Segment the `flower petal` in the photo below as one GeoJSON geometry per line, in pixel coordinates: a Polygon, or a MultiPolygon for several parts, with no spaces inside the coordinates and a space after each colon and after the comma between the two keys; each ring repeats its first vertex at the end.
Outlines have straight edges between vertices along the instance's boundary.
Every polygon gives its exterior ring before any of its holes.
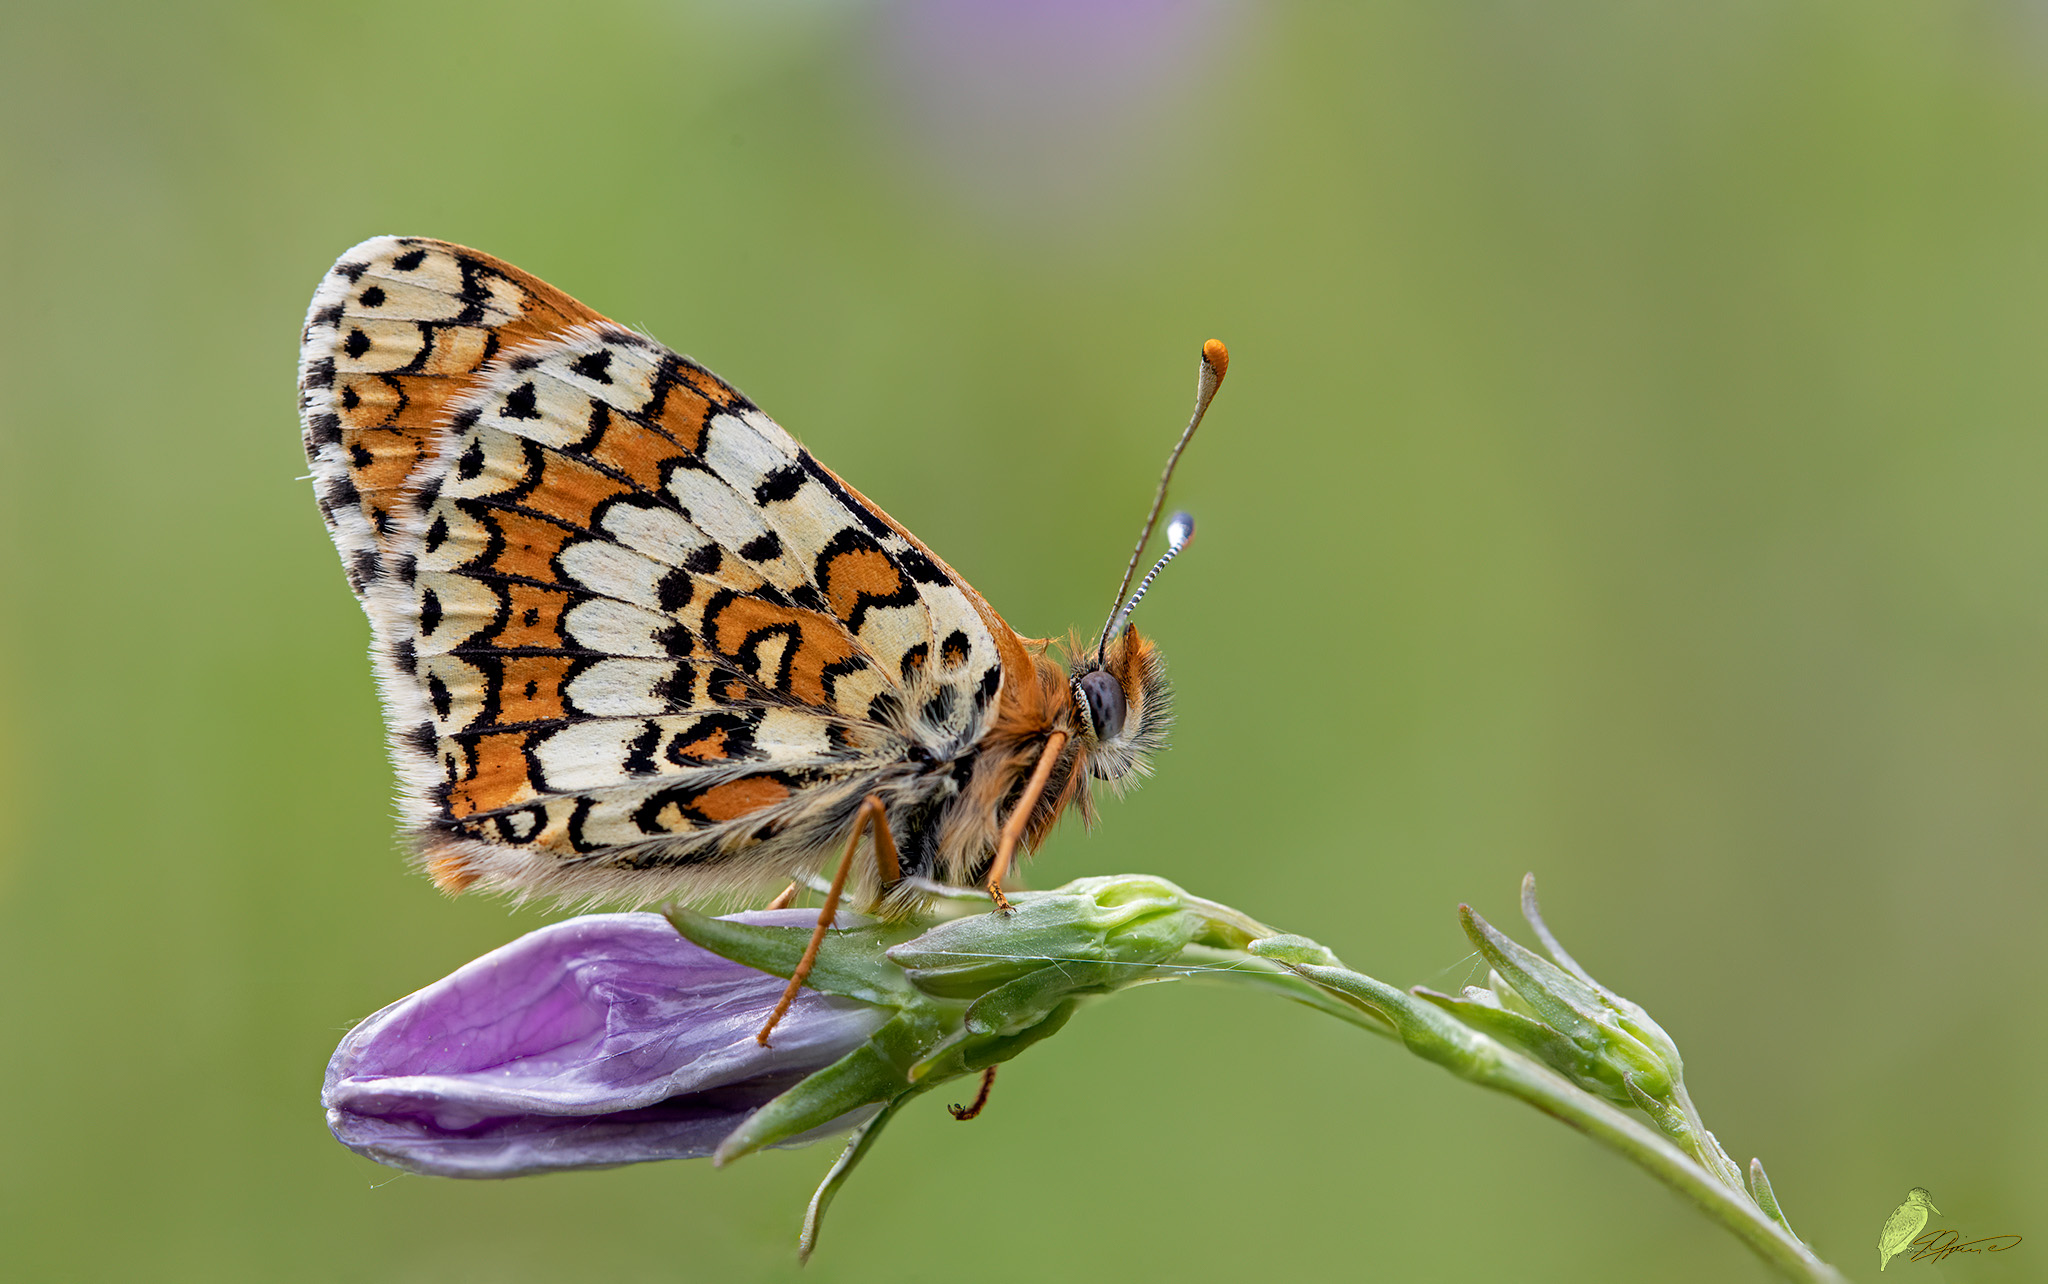
{"type": "MultiPolygon", "coordinates": [[[[586,915],[531,932],[365,1020],[343,1040],[328,1068],[323,1100],[337,1139],[373,1158],[417,1171],[463,1176],[493,1176],[708,1154],[746,1115],[795,1082],[860,1045],[890,1014],[868,1004],[802,991],[766,1049],[753,1038],[785,987],[782,980],[711,954],[685,940],[658,914],[586,915]]],[[[744,922],[815,923],[815,909],[735,915],[744,922]]]]}

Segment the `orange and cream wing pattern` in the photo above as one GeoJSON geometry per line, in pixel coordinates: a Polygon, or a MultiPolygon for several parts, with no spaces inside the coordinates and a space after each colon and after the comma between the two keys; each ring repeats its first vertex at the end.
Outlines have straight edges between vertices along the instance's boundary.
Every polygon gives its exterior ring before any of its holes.
{"type": "Polygon", "coordinates": [[[435,432],[446,420],[448,405],[502,349],[604,319],[554,288],[488,255],[429,240],[386,237],[365,242],[346,254],[325,277],[313,299],[301,340],[300,401],[305,448],[319,484],[319,505],[341,553],[351,586],[360,597],[378,574],[381,554],[387,550],[395,503],[424,460],[435,432]]]}
{"type": "Polygon", "coordinates": [[[967,752],[989,728],[1018,639],[946,566],[822,466],[746,398],[703,368],[490,257],[438,241],[380,237],[344,254],[313,298],[301,358],[302,417],[322,509],[375,631],[375,656],[409,815],[425,861],[444,887],[479,885],[573,897],[646,899],[673,891],[744,892],[812,868],[868,791],[967,752]]]}

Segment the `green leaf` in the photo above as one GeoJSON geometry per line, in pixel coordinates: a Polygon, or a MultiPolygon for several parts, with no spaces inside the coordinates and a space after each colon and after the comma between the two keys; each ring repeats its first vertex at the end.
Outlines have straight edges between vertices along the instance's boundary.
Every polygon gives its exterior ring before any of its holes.
{"type": "MultiPolygon", "coordinates": [[[[890,965],[881,954],[885,939],[904,930],[883,923],[854,928],[828,930],[805,983],[808,988],[898,1009],[916,1000],[916,993],[900,969],[890,965]]],[[[754,925],[705,916],[682,906],[668,906],[663,912],[681,935],[714,954],[777,976],[792,976],[813,933],[812,927],[754,925]]]]}

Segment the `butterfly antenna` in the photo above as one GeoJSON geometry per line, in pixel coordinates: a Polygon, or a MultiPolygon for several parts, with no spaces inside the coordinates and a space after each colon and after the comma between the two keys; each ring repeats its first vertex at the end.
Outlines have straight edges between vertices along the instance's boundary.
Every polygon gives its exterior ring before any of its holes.
{"type": "MultiPolygon", "coordinates": [[[[1194,534],[1194,520],[1191,514],[1177,511],[1169,520],[1167,529],[1168,549],[1140,582],[1136,590],[1113,618],[1105,634],[1105,641],[1123,628],[1139,603],[1165,566],[1187,546],[1194,534]]],[[[1103,651],[1099,648],[1097,664],[1101,663],[1103,651]]]]}
{"type": "MultiPolygon", "coordinates": [[[[1108,641],[1123,624],[1153,578],[1192,536],[1192,518],[1185,519],[1186,534],[1149,573],[1130,602],[1126,605],[1124,597],[1163,507],[1170,481],[1178,461],[1202,420],[1224,377],[1229,361],[1228,350],[1220,340],[1210,339],[1203,346],[1198,374],[1197,398],[1191,419],[1169,456],[1147,518],[1116,593],[1109,618],[1098,646],[1098,664],[1102,662],[1108,641]]],[[[1176,514],[1174,525],[1179,525],[1186,514],[1176,514]]]]}

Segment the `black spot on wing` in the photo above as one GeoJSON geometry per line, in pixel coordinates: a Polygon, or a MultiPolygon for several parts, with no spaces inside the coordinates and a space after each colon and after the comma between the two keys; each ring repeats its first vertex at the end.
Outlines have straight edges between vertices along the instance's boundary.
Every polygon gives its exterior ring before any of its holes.
{"type": "Polygon", "coordinates": [[[693,665],[680,664],[666,677],[654,685],[653,693],[670,708],[676,710],[686,710],[695,706],[697,670],[693,665]]]}
{"type": "Polygon", "coordinates": [[[661,737],[661,729],[658,723],[650,721],[643,723],[643,729],[629,742],[623,768],[630,775],[642,775],[653,774],[657,769],[653,756],[661,737]]]}
{"type": "Polygon", "coordinates": [[[925,584],[941,584],[949,582],[947,576],[930,558],[914,547],[908,547],[893,554],[896,561],[913,579],[925,584]]]}
{"type": "Polygon", "coordinates": [[[500,411],[500,417],[524,420],[536,420],[542,417],[537,407],[537,394],[536,385],[530,381],[521,385],[506,397],[500,411]]]}
{"type": "Polygon", "coordinates": [[[789,463],[770,471],[756,487],[755,500],[761,504],[785,501],[794,497],[802,488],[805,478],[805,471],[799,463],[789,463]]]}
{"type": "Polygon", "coordinates": [[[601,349],[580,357],[570,365],[571,371],[578,375],[602,384],[612,384],[612,379],[608,372],[613,356],[612,351],[601,349]]]}
{"type": "Polygon", "coordinates": [[[405,740],[412,749],[423,755],[431,755],[437,746],[437,737],[433,724],[423,722],[415,725],[404,734],[405,740]]]}
{"type": "Polygon", "coordinates": [[[665,612],[675,613],[681,611],[690,603],[694,592],[695,576],[686,568],[674,568],[665,573],[657,585],[657,598],[660,606],[665,612]]]}
{"type": "Polygon", "coordinates": [[[771,561],[780,556],[783,546],[779,535],[773,531],[769,531],[742,545],[737,551],[742,558],[757,563],[771,561]]]}
{"type": "Polygon", "coordinates": [[[421,266],[426,256],[426,251],[422,249],[415,249],[399,256],[393,260],[393,266],[396,271],[409,272],[415,270],[421,266]]]}
{"type": "Polygon", "coordinates": [[[686,626],[679,623],[659,629],[654,635],[654,641],[671,657],[681,659],[689,656],[695,651],[695,639],[686,626]]]}
{"type": "Polygon", "coordinates": [[[354,554],[349,567],[349,577],[352,587],[359,593],[378,577],[380,570],[380,562],[377,554],[371,550],[360,550],[354,554]]]}

